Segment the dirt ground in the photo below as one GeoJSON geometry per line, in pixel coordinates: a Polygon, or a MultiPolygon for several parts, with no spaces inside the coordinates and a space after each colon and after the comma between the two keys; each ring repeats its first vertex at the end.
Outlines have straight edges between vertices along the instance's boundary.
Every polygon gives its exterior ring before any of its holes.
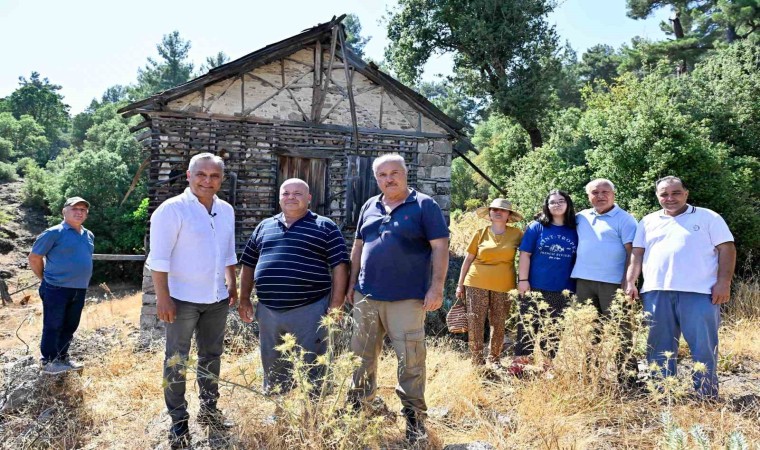
{"type": "Polygon", "coordinates": [[[28,268],[27,257],[37,235],[48,226],[43,211],[21,205],[24,180],[0,183],[0,278],[5,279],[11,293],[27,285],[37,281],[33,274],[28,268]]]}

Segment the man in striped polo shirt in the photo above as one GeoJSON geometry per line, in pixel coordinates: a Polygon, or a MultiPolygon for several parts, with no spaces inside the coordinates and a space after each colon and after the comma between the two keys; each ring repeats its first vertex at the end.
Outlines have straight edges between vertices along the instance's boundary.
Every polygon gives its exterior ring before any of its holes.
{"type": "MultiPolygon", "coordinates": [[[[329,219],[311,212],[308,208],[311,197],[308,184],[296,177],[283,182],[280,188],[279,202],[282,212],[261,222],[250,237],[241,259],[242,266],[240,304],[238,310],[243,321],[251,322],[254,315],[250,296],[255,284],[258,303],[255,314],[259,323],[261,353],[264,372],[264,390],[284,392],[292,388],[292,368],[275,347],[283,342],[282,336],[287,333],[295,335],[296,343],[306,351],[306,363],[313,364],[317,356],[325,353],[327,348],[327,330],[320,326],[321,319],[330,308],[341,308],[344,301],[348,277],[348,258],[345,240],[337,226],[329,219]]],[[[312,382],[319,380],[323,371],[321,367],[313,366],[309,374],[312,382]]]]}

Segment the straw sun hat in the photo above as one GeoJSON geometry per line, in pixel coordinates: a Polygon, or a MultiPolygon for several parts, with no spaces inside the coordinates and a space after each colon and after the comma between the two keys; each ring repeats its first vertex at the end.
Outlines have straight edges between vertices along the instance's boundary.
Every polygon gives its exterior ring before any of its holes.
{"type": "Polygon", "coordinates": [[[522,220],[523,216],[518,212],[514,210],[511,202],[502,198],[494,199],[488,207],[481,207],[476,210],[477,215],[482,218],[489,218],[489,208],[495,208],[505,210],[510,212],[508,222],[517,222],[522,220]]]}

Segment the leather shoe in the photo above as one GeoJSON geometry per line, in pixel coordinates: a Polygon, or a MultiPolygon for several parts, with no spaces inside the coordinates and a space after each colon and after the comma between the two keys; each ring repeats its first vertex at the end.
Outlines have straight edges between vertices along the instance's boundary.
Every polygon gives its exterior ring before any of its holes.
{"type": "Polygon", "coordinates": [[[221,410],[216,408],[212,409],[202,409],[199,413],[197,420],[200,425],[222,430],[228,430],[234,427],[235,423],[230,419],[225,417],[221,410]]]}

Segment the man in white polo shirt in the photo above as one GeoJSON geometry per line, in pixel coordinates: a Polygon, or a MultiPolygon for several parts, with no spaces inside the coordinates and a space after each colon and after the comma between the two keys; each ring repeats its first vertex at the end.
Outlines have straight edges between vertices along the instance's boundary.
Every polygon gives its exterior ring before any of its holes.
{"type": "Polygon", "coordinates": [[[233,426],[217,408],[218,380],[228,308],[237,301],[234,210],[231,205],[216,196],[223,179],[224,161],[211,153],[201,153],[191,158],[187,174],[189,186],[182,194],[164,201],[152,215],[150,229],[150,251],[146,264],[151,269],[156,293],[158,318],[166,323],[166,348],[164,370],[164,395],[167,408],[172,421],[169,437],[171,449],[187,448],[190,444],[187,405],[185,398],[185,366],[194,332],[198,351],[197,374],[200,402],[198,423],[219,429],[233,426]]]}
{"type": "MultiPolygon", "coordinates": [[[[618,289],[624,289],[626,268],[637,226],[636,219],[615,203],[615,187],[611,180],[601,178],[593,180],[586,185],[586,192],[593,207],[579,212],[576,216],[578,239],[579,239],[576,262],[571,277],[576,279],[576,296],[581,301],[591,300],[601,316],[609,317],[610,309],[618,289]]],[[[630,328],[625,321],[622,325],[623,340],[622,351],[618,358],[620,367],[620,381],[630,386],[636,382],[637,365],[633,358],[626,358],[630,345],[630,328]]]]}
{"type": "Polygon", "coordinates": [[[732,235],[722,217],[711,210],[687,205],[688,192],[680,178],[669,176],[656,181],[657,200],[664,209],[645,216],[639,223],[634,241],[631,262],[627,271],[626,294],[639,299],[636,282],[643,269],[644,283],[640,290],[645,312],[649,313],[650,327],[647,356],[650,363],[657,363],[663,376],[675,375],[679,338],[682,332],[690,348],[693,361],[705,364],[706,371],[694,371],[693,380],[697,394],[703,398],[715,398],[718,394],[718,380],[716,371],[718,348],[718,329],[720,322],[720,305],[729,301],[731,280],[734,272],[736,253],[732,235]]]}

